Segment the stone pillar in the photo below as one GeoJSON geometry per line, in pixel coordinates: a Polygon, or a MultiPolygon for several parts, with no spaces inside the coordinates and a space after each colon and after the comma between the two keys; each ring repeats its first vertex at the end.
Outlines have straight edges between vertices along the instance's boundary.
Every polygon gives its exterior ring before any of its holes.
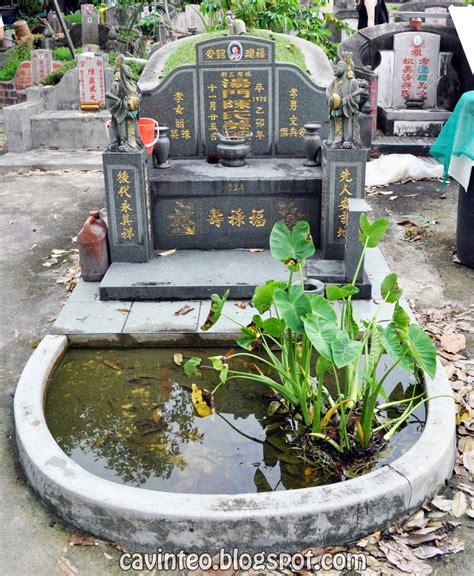
{"type": "Polygon", "coordinates": [[[147,150],[129,152],[103,152],[103,162],[107,211],[108,215],[109,239],[112,262],[146,262],[151,259],[153,252],[153,241],[151,223],[151,207],[147,150]]]}
{"type": "Polygon", "coordinates": [[[368,153],[368,149],[349,149],[329,148],[324,141],[322,148],[323,183],[322,196],[322,211],[321,244],[322,258],[328,260],[343,260],[346,239],[349,211],[348,200],[355,198],[364,198],[366,161],[368,153]]]}
{"type": "MultiPolygon", "coordinates": [[[[359,223],[361,214],[367,214],[371,209],[364,199],[350,198],[348,201],[348,220],[346,232],[346,238],[344,258],[345,276],[347,283],[351,282],[356,272],[360,257],[363,251],[363,247],[359,240],[359,223]]],[[[363,282],[364,270],[364,262],[363,262],[356,280],[356,284],[360,284],[363,282]]]]}

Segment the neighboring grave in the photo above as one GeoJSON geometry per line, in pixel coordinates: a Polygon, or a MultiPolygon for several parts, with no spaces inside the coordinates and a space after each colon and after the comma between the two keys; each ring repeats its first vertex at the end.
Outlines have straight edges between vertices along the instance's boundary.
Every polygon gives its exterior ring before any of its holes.
{"type": "MultiPolygon", "coordinates": [[[[425,18],[425,25],[430,25],[447,26],[447,19],[445,18],[429,17],[425,18]]],[[[425,9],[425,12],[430,13],[446,13],[448,12],[447,8],[443,7],[430,7],[425,9]]]]}
{"type": "Polygon", "coordinates": [[[394,35],[394,65],[392,106],[396,108],[406,108],[405,98],[425,98],[425,108],[434,108],[436,104],[437,84],[439,65],[440,35],[424,32],[406,32],[394,35]]]}
{"type": "Polygon", "coordinates": [[[101,108],[105,106],[105,64],[104,57],[100,55],[95,55],[90,52],[86,52],[77,56],[77,63],[79,78],[80,104],[90,104],[99,102],[101,108]]]}
{"type": "Polygon", "coordinates": [[[84,4],[81,6],[82,24],[82,45],[92,44],[93,45],[99,45],[99,15],[96,11],[94,5],[90,4],[84,4]]]}
{"type": "Polygon", "coordinates": [[[44,77],[52,72],[53,66],[52,51],[45,49],[38,49],[31,52],[31,60],[32,80],[32,84],[36,85],[39,84],[44,77]]]}
{"type": "Polygon", "coordinates": [[[52,11],[48,13],[47,19],[50,26],[53,31],[53,34],[57,34],[62,32],[60,23],[57,15],[56,12],[52,11]]]}
{"type": "Polygon", "coordinates": [[[203,18],[206,17],[200,13],[200,4],[187,4],[185,7],[185,20],[186,30],[192,28],[196,29],[196,33],[201,33],[205,32],[205,27],[203,18]]]}
{"type": "Polygon", "coordinates": [[[200,42],[196,46],[196,65],[178,67],[154,89],[143,93],[141,115],[155,119],[161,124],[170,127],[171,157],[201,157],[215,151],[217,142],[216,132],[232,134],[252,132],[251,153],[256,156],[304,156],[304,123],[322,123],[321,136],[326,138],[328,131],[328,111],[325,89],[314,84],[303,71],[293,64],[275,63],[275,43],[269,40],[248,36],[230,36],[200,42]]]}

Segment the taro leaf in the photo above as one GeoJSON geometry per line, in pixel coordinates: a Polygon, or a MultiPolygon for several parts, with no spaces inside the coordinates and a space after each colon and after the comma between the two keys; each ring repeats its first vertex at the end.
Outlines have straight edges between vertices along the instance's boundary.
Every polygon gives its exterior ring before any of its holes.
{"type": "Polygon", "coordinates": [[[423,370],[432,378],[434,378],[436,373],[436,349],[434,344],[422,328],[416,324],[412,324],[409,328],[408,335],[411,349],[417,365],[423,370]]]}
{"type": "Polygon", "coordinates": [[[326,358],[324,356],[320,355],[316,363],[316,373],[319,380],[322,381],[324,377],[324,376],[328,371],[331,368],[332,362],[326,358]]]}
{"type": "Polygon", "coordinates": [[[305,318],[303,321],[306,334],[315,348],[319,353],[321,355],[332,362],[333,360],[333,353],[331,347],[332,342],[340,331],[336,325],[316,322],[313,318],[305,318]]]}
{"type": "Polygon", "coordinates": [[[297,271],[304,260],[305,260],[314,254],[315,250],[314,244],[310,232],[310,227],[307,221],[299,221],[291,230],[282,222],[275,223],[270,236],[270,250],[273,257],[284,264],[290,271],[297,271]]]}
{"type": "Polygon", "coordinates": [[[197,414],[201,417],[207,417],[215,412],[214,401],[212,394],[207,390],[203,388],[200,388],[193,383],[192,386],[192,395],[191,393],[192,402],[197,414]]]}
{"type": "Polygon", "coordinates": [[[393,321],[384,329],[380,325],[378,328],[381,341],[386,351],[394,361],[400,360],[400,366],[412,374],[414,369],[414,364],[412,355],[406,342],[406,335],[402,339],[402,334],[398,331],[393,321]]]}
{"type": "Polygon", "coordinates": [[[288,292],[279,288],[274,291],[274,301],[280,315],[291,330],[296,333],[303,334],[304,328],[302,318],[311,312],[311,307],[307,296],[301,286],[294,284],[288,290],[288,292]]]}
{"type": "Polygon", "coordinates": [[[350,296],[356,295],[359,291],[359,289],[351,284],[346,284],[348,285],[340,286],[330,285],[326,286],[326,298],[330,301],[341,300],[350,296]]]}
{"type": "Polygon", "coordinates": [[[361,244],[370,248],[377,247],[384,235],[389,225],[389,221],[383,218],[375,220],[373,223],[370,223],[365,213],[362,213],[360,217],[360,224],[359,239],[361,244]]]}
{"type": "Polygon", "coordinates": [[[407,332],[409,327],[411,323],[410,317],[400,304],[397,302],[394,309],[392,320],[398,329],[407,332]]]}
{"type": "Polygon", "coordinates": [[[229,369],[228,358],[224,356],[216,356],[207,358],[212,362],[213,367],[216,371],[220,372],[220,381],[223,385],[226,382],[228,374],[229,369]]]}
{"type": "Polygon", "coordinates": [[[363,347],[362,343],[355,340],[351,340],[347,334],[343,332],[339,332],[336,337],[331,343],[331,347],[334,363],[338,369],[348,365],[355,360],[361,355],[363,347]]]}
{"type": "Polygon", "coordinates": [[[322,320],[331,323],[337,323],[337,316],[332,306],[322,295],[318,294],[308,294],[307,296],[309,300],[313,316],[315,316],[318,320],[322,320]]]}
{"type": "Polygon", "coordinates": [[[370,345],[370,351],[367,366],[365,370],[366,374],[372,374],[374,375],[382,354],[384,350],[378,330],[373,330],[371,334],[370,345]]]}
{"type": "Polygon", "coordinates": [[[271,486],[264,474],[259,468],[257,468],[254,475],[254,483],[257,490],[257,493],[262,492],[269,492],[273,491],[271,486]]]}
{"type": "Polygon", "coordinates": [[[236,342],[239,346],[246,350],[252,351],[257,345],[260,335],[258,331],[254,328],[250,326],[246,327],[241,327],[240,330],[242,336],[237,339],[236,342]]]}
{"type": "Polygon", "coordinates": [[[262,314],[270,309],[273,302],[273,298],[274,290],[277,288],[285,289],[287,286],[286,282],[270,280],[263,285],[256,287],[252,300],[252,303],[258,311],[258,312],[262,314]]]}
{"type": "Polygon", "coordinates": [[[211,307],[205,323],[201,326],[201,330],[206,331],[210,329],[218,320],[221,316],[224,305],[229,295],[229,288],[225,293],[221,299],[216,293],[211,296],[211,307]]]}
{"type": "Polygon", "coordinates": [[[263,322],[262,327],[265,333],[275,338],[281,338],[284,333],[284,322],[276,318],[272,317],[273,318],[269,318],[263,322]]]}
{"type": "Polygon", "coordinates": [[[398,277],[396,273],[392,272],[386,276],[382,282],[381,287],[381,293],[384,300],[389,303],[394,303],[398,302],[404,290],[400,288],[398,284],[398,277]]]}
{"type": "Polygon", "coordinates": [[[201,363],[202,359],[198,357],[192,357],[188,360],[187,360],[183,367],[186,376],[191,377],[189,376],[196,375],[200,375],[200,371],[199,371],[198,367],[201,363]]]}

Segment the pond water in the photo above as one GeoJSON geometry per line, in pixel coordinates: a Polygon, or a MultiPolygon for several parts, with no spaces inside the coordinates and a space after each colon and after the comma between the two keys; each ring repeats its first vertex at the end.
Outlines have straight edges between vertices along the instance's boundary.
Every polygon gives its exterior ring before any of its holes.
{"type": "MultiPolygon", "coordinates": [[[[105,479],[147,489],[184,493],[230,494],[301,488],[341,481],[341,474],[327,466],[310,467],[283,446],[281,438],[273,431],[267,435],[266,429],[277,417],[266,414],[270,399],[266,386],[232,379],[215,394],[216,412],[212,417],[200,418],[194,414],[191,398],[191,382],[212,390],[218,381],[218,374],[210,371],[202,377],[188,378],[174,360],[174,353],[181,352],[185,360],[192,356],[206,357],[227,353],[229,349],[189,349],[141,348],[137,349],[72,349],[68,350],[50,380],[46,402],[46,415],[49,429],[63,451],[86,470],[105,479]]],[[[395,459],[413,445],[423,429],[424,410],[420,410],[398,434],[364,473],[395,459]]],[[[394,372],[394,385],[401,379],[408,385],[406,372],[394,372]]]]}

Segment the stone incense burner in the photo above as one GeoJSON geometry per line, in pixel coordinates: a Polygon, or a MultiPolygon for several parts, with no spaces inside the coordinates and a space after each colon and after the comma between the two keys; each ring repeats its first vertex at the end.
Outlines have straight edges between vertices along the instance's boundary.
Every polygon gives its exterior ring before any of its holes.
{"type": "Polygon", "coordinates": [[[223,166],[230,167],[240,167],[246,165],[246,158],[250,150],[250,146],[247,141],[252,137],[252,133],[244,135],[231,136],[218,133],[215,133],[219,140],[217,146],[217,150],[220,156],[220,162],[223,166]]]}

